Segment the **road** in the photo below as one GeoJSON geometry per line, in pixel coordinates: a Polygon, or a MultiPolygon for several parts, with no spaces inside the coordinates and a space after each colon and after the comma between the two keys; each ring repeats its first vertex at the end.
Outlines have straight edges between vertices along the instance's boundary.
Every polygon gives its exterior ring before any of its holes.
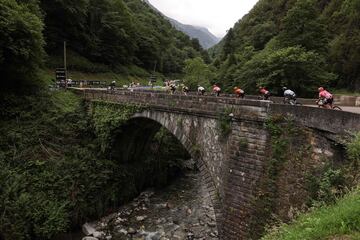
{"type": "MultiPolygon", "coordinates": [[[[342,109],[344,111],[351,112],[355,113],[360,114],[360,107],[350,106],[343,106],[339,105],[342,109]]],[[[101,90],[105,91],[108,89],[106,88],[91,88],[89,89],[96,90],[101,90]]],[[[248,96],[248,99],[255,99],[258,97],[256,96],[248,96]]],[[[187,94],[192,95],[198,94],[196,92],[192,92],[187,94]]],[[[303,106],[318,107],[317,105],[316,105],[305,105],[303,106]]],[[[227,95],[224,97],[231,97],[233,96],[227,95]]],[[[81,88],[75,88],[74,86],[74,89],[81,89],[81,88]]],[[[134,91],[139,91],[139,89],[138,89],[134,91]]],[[[82,89],[86,89],[87,88],[83,88],[82,89]]],[[[164,93],[163,91],[162,93],[164,93]]],[[[179,94],[178,92],[177,94],[179,94]]],[[[181,92],[180,94],[182,94],[181,92]]],[[[245,98],[246,100],[246,97],[245,98]]]]}
{"type": "MultiPolygon", "coordinates": [[[[360,107],[348,106],[343,106],[339,105],[342,109],[344,111],[351,112],[355,113],[360,114],[360,107]]],[[[319,107],[316,105],[304,105],[306,106],[315,107],[319,107]]]]}

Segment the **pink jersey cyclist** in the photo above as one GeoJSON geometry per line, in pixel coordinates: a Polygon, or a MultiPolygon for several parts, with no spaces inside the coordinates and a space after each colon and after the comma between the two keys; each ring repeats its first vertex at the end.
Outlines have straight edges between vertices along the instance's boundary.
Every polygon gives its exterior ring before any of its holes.
{"type": "Polygon", "coordinates": [[[333,98],[332,94],[324,89],[323,90],[319,92],[319,98],[328,99],[329,99],[333,98]]]}
{"type": "Polygon", "coordinates": [[[326,91],[323,87],[321,87],[318,89],[319,93],[319,99],[323,99],[324,102],[323,102],[326,106],[326,104],[330,104],[330,106],[333,102],[333,96],[330,92],[326,91]]]}
{"type": "Polygon", "coordinates": [[[213,91],[217,97],[218,95],[219,97],[221,90],[221,88],[215,84],[214,86],[213,84],[213,91]]]}

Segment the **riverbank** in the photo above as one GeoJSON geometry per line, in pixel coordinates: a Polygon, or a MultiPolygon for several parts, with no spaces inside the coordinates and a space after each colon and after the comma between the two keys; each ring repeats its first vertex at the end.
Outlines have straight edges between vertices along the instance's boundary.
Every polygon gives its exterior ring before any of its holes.
{"type": "Polygon", "coordinates": [[[129,203],[119,208],[116,212],[105,217],[98,221],[87,224],[83,226],[83,231],[100,239],[111,239],[115,240],[140,239],[148,240],[153,239],[169,240],[196,239],[218,239],[218,235],[213,207],[208,193],[203,184],[201,184],[200,174],[193,172],[189,172],[183,177],[178,179],[172,184],[164,189],[155,191],[151,190],[143,192],[139,196],[129,203]]]}

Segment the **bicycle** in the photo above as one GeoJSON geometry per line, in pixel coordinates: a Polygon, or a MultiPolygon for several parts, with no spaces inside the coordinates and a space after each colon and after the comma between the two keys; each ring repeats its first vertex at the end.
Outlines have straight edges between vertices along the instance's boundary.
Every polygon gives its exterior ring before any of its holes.
{"type": "Polygon", "coordinates": [[[268,101],[272,103],[273,103],[275,102],[270,99],[270,95],[259,95],[258,98],[259,100],[263,100],[268,101]]]}
{"type": "MultiPolygon", "coordinates": [[[[324,100],[323,99],[319,99],[317,102],[316,100],[318,107],[328,109],[326,106],[328,104],[324,104],[324,100]]],[[[336,110],[342,111],[342,108],[336,105],[332,104],[330,104],[331,108],[329,109],[336,110]]]]}
{"type": "Polygon", "coordinates": [[[289,104],[295,106],[302,106],[302,105],[299,101],[298,103],[296,98],[290,98],[286,97],[283,99],[283,103],[285,104],[289,104]]]}

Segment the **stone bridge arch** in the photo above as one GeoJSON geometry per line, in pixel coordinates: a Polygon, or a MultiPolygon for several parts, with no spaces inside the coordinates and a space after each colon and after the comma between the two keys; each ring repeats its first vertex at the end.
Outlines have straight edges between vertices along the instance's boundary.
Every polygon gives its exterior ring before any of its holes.
{"type": "Polygon", "coordinates": [[[222,193],[221,186],[224,179],[220,177],[224,168],[224,160],[226,157],[227,144],[220,141],[220,137],[216,128],[216,119],[187,115],[179,113],[175,113],[146,110],[135,114],[124,124],[123,129],[117,141],[125,144],[116,146],[118,154],[121,154],[122,158],[128,161],[139,157],[150,142],[153,137],[161,127],[166,128],[183,146],[195,161],[196,165],[200,172],[202,184],[204,185],[209,195],[215,215],[215,220],[219,229],[222,223],[222,211],[221,197],[222,193]]]}

